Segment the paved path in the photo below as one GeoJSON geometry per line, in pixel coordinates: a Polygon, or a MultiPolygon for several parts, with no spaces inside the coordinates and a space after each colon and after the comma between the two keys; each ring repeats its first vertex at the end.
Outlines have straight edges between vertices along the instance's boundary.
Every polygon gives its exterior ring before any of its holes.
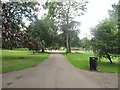
{"type": "MultiPolygon", "coordinates": [[[[76,68],[72,65],[60,54],[51,54],[48,60],[45,61],[39,65],[35,67],[26,69],[24,70],[17,71],[4,74],[3,75],[3,88],[97,88],[108,87],[103,85],[102,82],[98,82],[98,80],[93,79],[91,76],[95,76],[94,73],[97,73],[93,71],[93,75],[89,75],[92,72],[86,71],[84,73],[84,70],[80,70],[76,68]],[[88,73],[90,73],[89,74],[85,74],[88,73]]],[[[117,87],[117,82],[114,81],[112,82],[116,84],[112,86],[114,87],[117,87]]],[[[116,75],[112,74],[114,75],[112,75],[115,80],[117,80],[116,75]]],[[[109,88],[109,85],[108,86],[109,88]]]]}
{"type": "Polygon", "coordinates": [[[0,72],[0,90],[2,89],[2,74],[0,72]]]}

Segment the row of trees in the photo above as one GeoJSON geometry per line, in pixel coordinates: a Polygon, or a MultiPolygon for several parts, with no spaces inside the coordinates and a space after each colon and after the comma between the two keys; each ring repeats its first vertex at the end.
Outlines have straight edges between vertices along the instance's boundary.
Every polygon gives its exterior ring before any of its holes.
{"type": "Polygon", "coordinates": [[[80,25],[80,22],[75,21],[73,20],[75,16],[79,16],[84,14],[86,7],[87,2],[83,0],[84,1],[78,2],[74,2],[67,0],[64,2],[46,2],[43,6],[44,9],[48,9],[48,13],[44,15],[41,19],[38,19],[30,24],[26,32],[31,36],[38,39],[40,41],[44,40],[45,44],[45,47],[59,48],[60,47],[66,47],[66,52],[71,52],[71,46],[75,47],[80,46],[80,40],[78,36],[79,32],[79,29],[76,27],[80,25]]]}
{"type": "Polygon", "coordinates": [[[27,1],[13,2],[6,2],[2,3],[2,48],[8,49],[19,48],[21,47],[30,49],[34,50],[39,51],[39,49],[43,49],[41,50],[44,51],[44,48],[47,47],[60,48],[58,47],[65,46],[66,48],[66,52],[71,52],[71,46],[80,46],[80,41],[78,35],[79,30],[78,30],[77,26],[81,24],[80,23],[73,20],[75,16],[79,16],[84,14],[86,8],[86,4],[87,2],[83,0],[79,2],[73,2],[68,0],[64,2],[46,2],[43,6],[44,9],[48,9],[48,13],[45,15],[40,19],[37,18],[37,12],[39,11],[38,8],[41,5],[37,2],[29,2],[29,0],[25,0],[27,1]],[[25,25],[24,18],[25,18],[32,22],[31,23],[27,28],[25,25]]]}
{"type": "MultiPolygon", "coordinates": [[[[44,41],[45,43],[45,47],[52,48],[56,48],[65,47],[66,40],[65,39],[65,33],[61,32],[62,31],[58,29],[60,28],[56,26],[54,22],[54,21],[47,17],[44,18],[40,20],[36,20],[35,22],[31,23],[27,29],[27,31],[26,31],[28,35],[38,39],[40,41],[44,41]]],[[[72,41],[70,43],[72,47],[79,47],[81,45],[80,40],[78,36],[78,34],[75,30],[75,33],[74,31],[70,31],[68,32],[72,34],[70,34],[70,39],[68,40],[72,41]]]]}
{"type": "Polygon", "coordinates": [[[45,46],[46,47],[50,48],[48,47],[58,48],[62,46],[66,46],[66,52],[71,52],[71,46],[74,47],[78,47],[82,46],[82,47],[87,49],[88,50],[92,49],[95,53],[99,55],[99,57],[106,57],[110,60],[111,64],[112,62],[110,55],[114,56],[115,55],[120,54],[119,45],[119,40],[118,36],[119,36],[118,30],[120,27],[119,13],[120,7],[119,2],[117,5],[113,5],[113,10],[110,10],[109,13],[110,17],[102,21],[95,27],[91,29],[91,33],[93,37],[91,40],[85,38],[81,40],[80,40],[78,36],[79,32],[78,26],[80,26],[80,22],[74,21],[74,17],[84,15],[84,13],[86,9],[86,4],[89,3],[85,0],[83,0],[79,2],[73,2],[69,0],[67,0],[63,2],[47,2],[43,5],[43,8],[48,10],[47,14],[42,17],[44,18],[38,19],[37,16],[38,8],[39,4],[36,2],[30,2],[26,0],[25,2],[9,2],[3,3],[2,8],[2,43],[2,47],[7,49],[11,49],[19,47],[22,47],[27,48],[31,50],[39,51],[41,48],[44,53],[45,46]],[[23,18],[27,18],[32,23],[27,27],[26,28],[24,21],[23,23],[23,18]],[[25,29],[23,30],[20,29],[25,29]]]}

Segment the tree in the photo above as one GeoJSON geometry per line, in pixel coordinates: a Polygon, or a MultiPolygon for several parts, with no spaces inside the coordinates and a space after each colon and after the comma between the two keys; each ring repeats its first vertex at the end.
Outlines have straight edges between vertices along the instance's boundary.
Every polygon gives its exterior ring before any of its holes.
{"type": "Polygon", "coordinates": [[[71,41],[70,45],[71,43],[71,47],[80,47],[81,46],[81,42],[79,36],[78,38],[78,33],[76,32],[70,32],[73,34],[69,34],[72,36],[70,36],[71,38],[70,42],[71,41]]]}
{"type": "Polygon", "coordinates": [[[118,43],[117,41],[118,37],[118,33],[117,29],[114,25],[113,22],[112,22],[108,19],[106,19],[103,21],[92,30],[92,34],[94,37],[92,39],[92,43],[93,41],[92,45],[94,50],[94,52],[99,53],[97,54],[101,57],[107,57],[109,60],[111,64],[112,62],[110,55],[111,54],[118,54],[118,43]]]}
{"type": "Polygon", "coordinates": [[[34,20],[36,18],[36,14],[35,12],[37,11],[37,7],[36,6],[37,2],[30,2],[24,1],[26,2],[8,2],[2,3],[2,39],[3,37],[2,41],[3,45],[2,45],[3,47],[1,48],[14,49],[12,48],[17,46],[18,48],[21,44],[20,42],[23,36],[23,34],[21,30],[20,31],[21,27],[23,27],[21,28],[25,27],[25,25],[23,21],[23,17],[24,19],[25,17],[30,20],[34,20]]]}
{"type": "Polygon", "coordinates": [[[94,52],[98,54],[100,58],[101,57],[107,57],[109,59],[110,63],[113,63],[111,57],[111,56],[115,56],[119,54],[120,54],[119,50],[119,46],[120,44],[118,43],[119,41],[119,37],[118,39],[119,33],[118,34],[119,30],[119,24],[118,17],[119,19],[118,12],[119,8],[120,10],[119,4],[119,2],[116,6],[115,4],[111,6],[114,8],[111,10],[109,10],[109,13],[110,17],[105,19],[101,22],[94,28],[92,28],[91,32],[94,37],[93,37],[91,41],[92,43],[92,45],[94,52]]]}
{"type": "Polygon", "coordinates": [[[76,2],[75,0],[75,2],[68,0],[64,1],[66,2],[53,2],[47,3],[45,4],[46,8],[48,5],[48,16],[53,19],[56,24],[59,28],[59,30],[60,30],[65,34],[62,34],[66,36],[64,36],[66,41],[64,42],[66,42],[65,47],[66,45],[66,52],[69,52],[67,53],[71,52],[70,39],[70,34],[71,34],[70,32],[71,28],[74,28],[70,26],[70,23],[73,21],[74,17],[78,16],[83,15],[84,10],[85,12],[86,6],[87,1],[82,0],[81,2],[76,2]]]}
{"type": "MultiPolygon", "coordinates": [[[[118,37],[117,41],[118,43],[120,40],[120,36],[119,38],[120,34],[120,0],[117,4],[113,4],[112,7],[114,9],[110,10],[109,11],[110,19],[113,23],[115,27],[116,26],[118,29],[118,37]]],[[[118,53],[120,53],[120,46],[119,48],[120,44],[119,42],[118,44],[118,53]]]]}
{"type": "Polygon", "coordinates": [[[54,22],[50,19],[46,17],[40,20],[36,20],[35,22],[31,23],[27,29],[27,32],[29,36],[36,38],[38,38],[38,41],[42,43],[44,40],[44,46],[46,47],[50,47],[55,45],[57,43],[55,42],[59,42],[57,40],[58,36],[57,32],[57,28],[54,24],[54,22]]]}

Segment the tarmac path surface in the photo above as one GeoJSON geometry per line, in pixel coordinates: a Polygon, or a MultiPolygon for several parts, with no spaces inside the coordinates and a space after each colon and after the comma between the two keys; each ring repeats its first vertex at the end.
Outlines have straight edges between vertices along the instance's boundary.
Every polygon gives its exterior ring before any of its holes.
{"type": "Polygon", "coordinates": [[[3,88],[118,88],[118,75],[114,73],[105,73],[93,72],[85,70],[83,70],[76,68],[67,60],[66,60],[62,54],[57,53],[55,54],[51,54],[48,59],[43,62],[35,67],[29,68],[23,70],[17,71],[12,72],[3,74],[2,79],[3,79],[2,82],[3,88]]]}

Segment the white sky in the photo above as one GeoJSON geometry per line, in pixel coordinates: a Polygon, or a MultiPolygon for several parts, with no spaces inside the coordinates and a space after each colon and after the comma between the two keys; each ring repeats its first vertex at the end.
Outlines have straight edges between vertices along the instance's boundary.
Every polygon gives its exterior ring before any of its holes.
{"type": "Polygon", "coordinates": [[[87,11],[84,16],[82,16],[76,19],[79,20],[81,23],[80,29],[80,33],[79,37],[82,38],[86,37],[87,35],[89,38],[90,33],[91,32],[89,32],[91,27],[93,27],[99,23],[99,21],[103,20],[104,19],[109,16],[108,14],[108,10],[112,9],[112,6],[111,5],[115,3],[119,2],[119,0],[88,0],[89,2],[87,7],[87,11]]]}

